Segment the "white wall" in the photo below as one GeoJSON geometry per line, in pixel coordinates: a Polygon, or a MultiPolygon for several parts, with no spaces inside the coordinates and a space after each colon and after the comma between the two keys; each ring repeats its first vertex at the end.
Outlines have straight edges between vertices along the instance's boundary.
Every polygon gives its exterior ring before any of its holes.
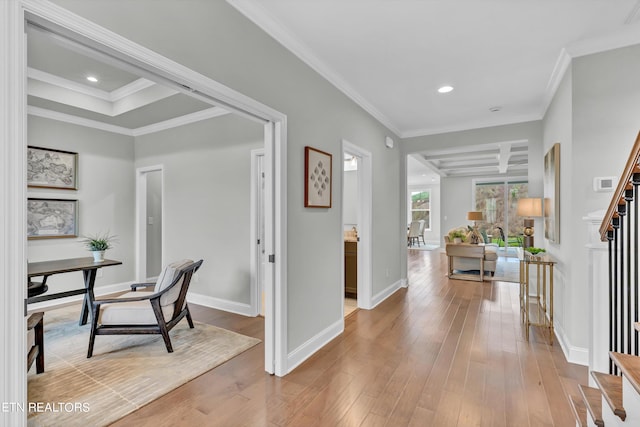
{"type": "MultiPolygon", "coordinates": [[[[106,258],[123,261],[123,265],[101,269],[102,277],[97,278],[95,288],[134,280],[135,263],[134,258],[134,201],[133,138],[42,118],[28,116],[28,143],[35,146],[78,152],[78,191],[28,188],[28,197],[71,199],[78,199],[78,224],[80,236],[108,232],[117,236],[117,241],[113,249],[107,251],[106,258]]],[[[28,240],[28,258],[30,262],[92,256],[81,243],[82,238],[66,238],[62,239],[28,240]]],[[[61,291],[83,287],[82,272],[76,272],[51,276],[47,282],[51,291],[61,291]]]]}
{"type": "MultiPolygon", "coordinates": [[[[323,78],[224,1],[193,1],[187,2],[140,0],[133,2],[119,2],[115,8],[112,1],[55,0],[72,11],[265,104],[287,115],[288,121],[288,159],[287,166],[288,206],[287,210],[288,232],[287,310],[288,324],[288,351],[292,352],[312,338],[342,322],[342,289],[340,249],[343,244],[342,227],[342,201],[334,198],[332,209],[307,209],[303,202],[304,146],[308,145],[333,154],[334,164],[340,164],[342,157],[341,141],[345,139],[371,152],[373,161],[373,259],[372,286],[374,295],[406,277],[401,266],[401,250],[406,239],[399,231],[405,218],[400,216],[400,165],[398,148],[388,149],[384,146],[385,136],[393,134],[323,78]]],[[[342,174],[334,166],[333,183],[338,189],[342,184],[342,174]]]]}
{"type": "Polygon", "coordinates": [[[238,116],[227,115],[216,118],[136,138],[136,167],[162,164],[164,173],[164,197],[165,263],[185,258],[205,260],[198,274],[198,281],[191,284],[190,291],[207,296],[242,304],[250,304],[250,172],[250,150],[263,147],[263,126],[238,116]]]}

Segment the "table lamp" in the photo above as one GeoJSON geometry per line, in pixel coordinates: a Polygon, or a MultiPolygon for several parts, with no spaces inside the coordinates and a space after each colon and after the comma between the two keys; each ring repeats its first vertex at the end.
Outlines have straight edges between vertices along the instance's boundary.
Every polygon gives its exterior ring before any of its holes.
{"type": "Polygon", "coordinates": [[[479,221],[483,220],[483,213],[480,211],[469,211],[467,214],[467,219],[474,222],[472,241],[471,243],[477,244],[480,240],[480,236],[477,229],[477,221],[479,221]]]}
{"type": "Polygon", "coordinates": [[[542,217],[542,202],[541,198],[520,198],[517,203],[517,216],[525,216],[524,223],[524,248],[534,247],[534,228],[533,230],[534,222],[533,217],[542,217]]]}

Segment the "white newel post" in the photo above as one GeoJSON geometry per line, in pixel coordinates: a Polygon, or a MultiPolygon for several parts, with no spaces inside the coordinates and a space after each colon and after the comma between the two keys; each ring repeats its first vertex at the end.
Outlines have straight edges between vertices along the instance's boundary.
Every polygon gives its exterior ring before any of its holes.
{"type": "MultiPolygon", "coordinates": [[[[589,241],[587,245],[589,263],[588,270],[589,305],[592,315],[589,322],[589,370],[607,373],[609,368],[608,350],[609,346],[609,311],[608,304],[609,298],[608,283],[608,243],[600,240],[599,228],[605,213],[604,209],[586,215],[583,219],[587,224],[587,230],[589,241]]],[[[593,378],[589,376],[590,384],[594,387],[593,378]]]]}

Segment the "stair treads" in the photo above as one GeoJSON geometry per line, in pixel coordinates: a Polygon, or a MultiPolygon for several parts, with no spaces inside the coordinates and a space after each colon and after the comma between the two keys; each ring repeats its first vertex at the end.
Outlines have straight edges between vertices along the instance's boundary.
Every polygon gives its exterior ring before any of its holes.
{"type": "Polygon", "coordinates": [[[574,395],[569,395],[570,404],[574,414],[575,419],[578,423],[579,427],[587,427],[587,412],[586,405],[581,397],[573,396],[574,395]]]}
{"type": "Polygon", "coordinates": [[[602,408],[601,410],[602,394],[598,389],[583,385],[580,385],[579,388],[583,398],[583,401],[586,402],[586,406],[596,426],[604,427],[604,422],[602,418],[602,408]]]}
{"type": "Polygon", "coordinates": [[[623,422],[626,418],[626,412],[623,407],[622,388],[622,377],[598,372],[591,372],[591,373],[597,384],[601,392],[614,414],[618,416],[623,422]]]}
{"type": "Polygon", "coordinates": [[[640,394],[640,357],[616,352],[610,352],[610,356],[613,361],[621,370],[623,374],[634,388],[636,392],[640,394]]]}

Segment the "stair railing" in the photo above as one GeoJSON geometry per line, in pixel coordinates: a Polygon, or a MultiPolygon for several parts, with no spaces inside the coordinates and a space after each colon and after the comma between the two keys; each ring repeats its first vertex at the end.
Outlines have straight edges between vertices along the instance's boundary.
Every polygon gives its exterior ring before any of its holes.
{"type": "MultiPolygon", "coordinates": [[[[639,253],[638,234],[640,228],[638,224],[640,173],[640,133],[639,133],[626,164],[599,230],[602,242],[608,242],[609,254],[608,258],[609,314],[609,350],[639,356],[639,339],[638,332],[633,325],[638,322],[638,257],[639,253]]],[[[609,366],[610,373],[618,374],[618,369],[610,359],[609,366]]]]}

